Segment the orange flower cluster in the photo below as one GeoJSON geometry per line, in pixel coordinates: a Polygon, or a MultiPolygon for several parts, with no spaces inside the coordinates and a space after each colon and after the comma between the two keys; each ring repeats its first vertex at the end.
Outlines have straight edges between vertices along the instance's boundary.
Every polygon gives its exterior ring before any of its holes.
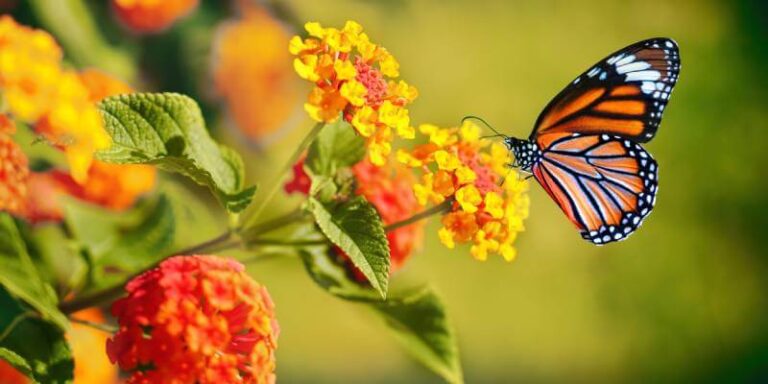
{"type": "Polygon", "coordinates": [[[411,152],[400,150],[397,155],[399,161],[422,170],[423,174],[421,183],[414,185],[414,192],[420,204],[431,202],[437,204],[450,199],[452,203],[451,211],[443,217],[439,236],[443,244],[452,249],[456,243],[472,242],[471,255],[478,260],[485,260],[489,252],[500,253],[508,262],[515,258],[516,252],[513,246],[517,233],[523,230],[523,221],[528,215],[529,199],[527,194],[528,182],[518,178],[516,173],[510,173],[506,165],[510,162],[509,152],[499,143],[492,144],[480,138],[480,128],[470,122],[466,122],[459,128],[442,129],[430,124],[421,125],[418,130],[429,138],[428,143],[418,146],[411,152]]]}
{"type": "Polygon", "coordinates": [[[371,162],[378,166],[383,165],[391,150],[391,143],[394,137],[393,132],[403,138],[413,139],[415,132],[410,123],[409,112],[405,107],[417,97],[417,89],[401,80],[395,81],[399,74],[399,64],[386,49],[371,42],[368,36],[357,22],[348,21],[343,29],[323,28],[319,23],[311,22],[304,25],[310,37],[305,39],[295,36],[290,40],[289,51],[298,57],[294,59],[294,68],[300,77],[312,82],[315,86],[311,91],[305,109],[312,118],[320,122],[333,122],[342,114],[354,127],[360,135],[366,138],[371,162]]]}
{"type": "Polygon", "coordinates": [[[78,182],[84,181],[95,151],[106,148],[110,145],[111,140],[103,128],[101,118],[95,106],[89,98],[88,90],[74,71],[64,69],[61,64],[62,51],[51,36],[45,31],[28,28],[18,24],[9,16],[4,15],[0,17],[0,86],[9,111],[13,117],[30,124],[50,142],[65,151],[72,176],[78,182]]]}
{"type": "MultiPolygon", "coordinates": [[[[416,181],[411,169],[395,162],[391,161],[380,167],[375,166],[369,161],[364,160],[353,167],[353,172],[357,181],[356,193],[363,196],[376,208],[380,215],[384,225],[394,224],[410,217],[420,210],[421,206],[417,201],[412,192],[412,187],[416,181]]],[[[390,231],[387,234],[390,249],[391,271],[395,272],[401,267],[411,254],[422,242],[424,222],[421,221],[390,231]]]]}
{"type": "Polygon", "coordinates": [[[224,100],[229,113],[239,129],[245,136],[258,142],[264,142],[285,125],[294,111],[299,97],[297,80],[290,70],[291,57],[285,49],[290,37],[284,27],[266,11],[250,2],[241,1],[242,17],[238,20],[224,23],[219,29],[214,47],[213,58],[213,78],[215,89],[224,100]]]}
{"type": "Polygon", "coordinates": [[[185,16],[198,6],[199,0],[112,0],[112,6],[120,21],[133,30],[139,32],[145,32],[150,33],[159,32],[167,28],[179,19],[185,16]]]}
{"type": "MultiPolygon", "coordinates": [[[[367,159],[355,165],[352,170],[356,180],[356,194],[361,195],[377,209],[385,226],[407,219],[421,208],[412,191],[412,187],[416,180],[411,169],[395,162],[389,161],[383,166],[375,166],[367,159]]],[[[417,222],[388,232],[387,236],[390,249],[390,272],[394,272],[401,268],[413,251],[422,242],[424,222],[417,222]]],[[[287,193],[297,193],[308,195],[311,187],[311,180],[303,168],[304,160],[302,159],[293,166],[293,178],[283,186],[287,193]]],[[[358,280],[365,281],[365,276],[351,262],[346,255],[342,255],[342,260],[358,280]]]]}
{"type": "Polygon", "coordinates": [[[26,211],[26,203],[29,175],[28,162],[27,158],[20,148],[13,140],[11,136],[15,131],[15,124],[5,115],[0,115],[0,211],[6,211],[16,216],[24,215],[26,211]]]}
{"type": "Polygon", "coordinates": [[[275,351],[279,330],[274,313],[274,306],[266,289],[254,281],[246,274],[242,265],[233,260],[210,256],[177,256],[164,261],[156,268],[141,274],[126,285],[128,296],[115,302],[111,308],[121,328],[107,343],[107,352],[111,361],[130,373],[129,383],[274,383],[275,351]]]}

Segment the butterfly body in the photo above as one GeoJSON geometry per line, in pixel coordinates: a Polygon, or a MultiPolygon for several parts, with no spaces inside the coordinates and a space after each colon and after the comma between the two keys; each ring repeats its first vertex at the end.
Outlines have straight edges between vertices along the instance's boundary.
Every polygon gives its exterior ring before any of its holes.
{"type": "Polygon", "coordinates": [[[581,233],[582,237],[598,245],[625,239],[634,232],[653,209],[658,189],[658,164],[641,145],[654,137],[673,88],[679,76],[680,63],[677,45],[671,39],[657,38],[638,42],[608,56],[573,81],[548,104],[540,115],[528,140],[506,137],[504,142],[516,160],[512,166],[531,173],[581,233]]]}

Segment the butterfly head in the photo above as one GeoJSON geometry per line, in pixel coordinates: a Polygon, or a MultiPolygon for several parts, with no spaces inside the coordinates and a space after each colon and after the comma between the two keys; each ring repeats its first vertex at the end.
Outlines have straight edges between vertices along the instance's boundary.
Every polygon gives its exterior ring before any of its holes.
{"type": "Polygon", "coordinates": [[[512,152],[514,159],[513,167],[519,167],[522,171],[531,172],[531,166],[541,158],[541,150],[535,142],[527,140],[523,140],[512,137],[505,137],[504,143],[508,149],[512,152]]]}

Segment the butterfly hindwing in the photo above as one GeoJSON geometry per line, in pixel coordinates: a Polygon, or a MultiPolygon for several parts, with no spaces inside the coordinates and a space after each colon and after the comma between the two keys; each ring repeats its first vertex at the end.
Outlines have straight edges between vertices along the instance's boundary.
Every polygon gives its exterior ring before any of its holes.
{"type": "Polygon", "coordinates": [[[568,217],[580,230],[584,238],[598,244],[622,240],[635,231],[653,208],[658,187],[658,166],[651,156],[638,144],[616,135],[582,135],[578,133],[554,133],[547,135],[551,140],[547,148],[542,151],[540,160],[531,167],[535,177],[568,217]]]}
{"type": "Polygon", "coordinates": [[[540,114],[530,138],[534,140],[543,135],[553,133],[605,134],[616,135],[638,142],[646,142],[652,139],[658,127],[671,92],[678,79],[680,68],[680,59],[677,45],[673,40],[665,38],[655,38],[636,43],[614,53],[599,62],[577,78],[555,97],[540,114]]]}

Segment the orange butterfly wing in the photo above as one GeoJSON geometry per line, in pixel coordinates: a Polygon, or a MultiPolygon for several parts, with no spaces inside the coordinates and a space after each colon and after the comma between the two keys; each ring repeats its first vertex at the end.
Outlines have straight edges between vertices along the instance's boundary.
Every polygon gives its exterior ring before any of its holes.
{"type": "Polygon", "coordinates": [[[549,144],[538,162],[531,167],[534,177],[557,203],[566,215],[580,230],[583,237],[597,244],[601,244],[624,239],[637,229],[653,207],[658,186],[658,166],[651,156],[638,144],[619,136],[599,135],[583,135],[576,133],[559,133],[553,132],[546,135],[549,144]]]}
{"type": "Polygon", "coordinates": [[[654,135],[660,122],[671,92],[678,79],[680,67],[679,51],[675,42],[669,39],[661,38],[643,41],[625,48],[609,56],[594,66],[571,83],[547,105],[539,117],[531,134],[532,141],[543,134],[558,133],[602,134],[617,135],[638,142],[648,142],[654,135]]]}

